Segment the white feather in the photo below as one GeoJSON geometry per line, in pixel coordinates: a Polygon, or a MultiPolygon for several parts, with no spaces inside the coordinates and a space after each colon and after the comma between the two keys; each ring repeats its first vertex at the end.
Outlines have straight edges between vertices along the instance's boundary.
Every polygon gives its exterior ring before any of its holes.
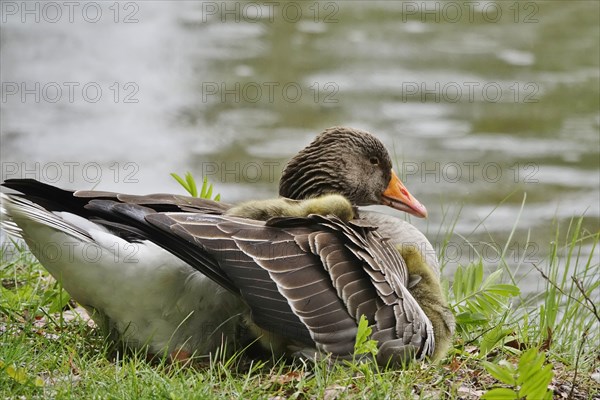
{"type": "Polygon", "coordinates": [[[116,329],[122,340],[134,348],[148,347],[151,353],[184,351],[205,354],[215,350],[222,342],[224,334],[229,341],[234,339],[236,327],[244,306],[237,296],[230,293],[176,257],[149,241],[129,242],[114,235],[106,228],[76,215],[65,212],[50,212],[24,198],[2,194],[2,226],[9,234],[22,237],[40,263],[58,280],[72,297],[90,311],[97,324],[104,325],[107,318],[111,329],[116,329]]]}

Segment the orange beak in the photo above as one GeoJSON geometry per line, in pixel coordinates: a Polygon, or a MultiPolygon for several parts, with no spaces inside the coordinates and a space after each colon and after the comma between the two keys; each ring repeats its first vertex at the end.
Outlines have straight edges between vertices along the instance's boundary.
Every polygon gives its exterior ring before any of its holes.
{"type": "Polygon", "coordinates": [[[393,170],[391,172],[391,179],[387,187],[382,196],[382,204],[403,211],[421,218],[427,218],[427,209],[419,201],[410,194],[393,170]]]}

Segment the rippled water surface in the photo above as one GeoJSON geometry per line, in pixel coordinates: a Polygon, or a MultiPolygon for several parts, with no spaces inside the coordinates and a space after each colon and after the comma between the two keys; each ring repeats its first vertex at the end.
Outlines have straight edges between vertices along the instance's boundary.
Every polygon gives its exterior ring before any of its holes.
{"type": "MultiPolygon", "coordinates": [[[[515,261],[542,262],[557,221],[564,231],[572,217],[584,214],[584,226],[593,233],[599,229],[600,204],[599,3],[594,1],[478,2],[311,2],[193,2],[140,1],[124,3],[80,3],[71,10],[59,2],[54,8],[32,1],[29,14],[21,2],[4,2],[0,32],[2,88],[1,135],[2,178],[34,177],[70,188],[92,188],[139,193],[181,190],[168,175],[171,171],[206,173],[226,201],[275,196],[279,176],[286,160],[326,127],[344,124],[369,130],[385,141],[408,188],[430,209],[428,221],[413,221],[438,244],[460,210],[454,232],[470,239],[480,254],[494,247],[480,243],[505,244],[518,217],[525,194],[527,198],[508,249],[515,261]]],[[[487,252],[488,265],[495,266],[493,252],[487,252]]],[[[462,257],[473,257],[461,243],[462,257]]]]}

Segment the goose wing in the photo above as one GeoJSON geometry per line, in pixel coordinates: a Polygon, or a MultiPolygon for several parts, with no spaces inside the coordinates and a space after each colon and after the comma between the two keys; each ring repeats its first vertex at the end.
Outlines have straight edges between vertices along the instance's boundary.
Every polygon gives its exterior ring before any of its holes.
{"type": "MultiPolygon", "coordinates": [[[[433,330],[430,322],[407,289],[408,279],[405,265],[397,250],[384,239],[371,227],[344,223],[337,218],[312,215],[306,218],[275,218],[266,223],[221,215],[208,215],[184,213],[155,213],[146,215],[145,220],[151,225],[183,240],[175,246],[198,248],[211,256],[226,276],[238,289],[250,308],[254,322],[265,330],[296,342],[314,345],[319,349],[340,356],[347,356],[353,353],[358,321],[364,314],[373,328],[373,337],[381,343],[378,359],[384,363],[390,360],[404,362],[415,357],[421,358],[433,351],[433,330]]],[[[204,265],[185,260],[203,272],[204,265]]]]}

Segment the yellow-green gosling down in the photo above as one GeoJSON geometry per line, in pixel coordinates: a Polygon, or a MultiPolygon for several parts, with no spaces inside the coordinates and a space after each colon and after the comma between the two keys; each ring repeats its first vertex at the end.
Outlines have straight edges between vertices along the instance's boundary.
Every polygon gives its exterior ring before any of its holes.
{"type": "Polygon", "coordinates": [[[356,129],[335,126],[323,132],[288,163],[281,178],[278,199],[242,203],[238,206],[172,194],[131,195],[93,191],[67,191],[29,179],[6,180],[2,185],[20,193],[2,195],[2,225],[8,234],[22,238],[41,263],[91,315],[93,319],[131,349],[146,349],[151,354],[168,354],[174,359],[216,352],[225,342],[229,350],[261,336],[261,344],[277,353],[313,357],[329,355],[334,359],[351,359],[359,320],[364,314],[378,343],[377,363],[401,367],[412,360],[439,359],[445,355],[454,331],[454,320],[439,286],[439,265],[430,242],[412,225],[393,216],[360,209],[364,205],[381,204],[424,218],[427,210],[410,194],[393,171],[389,155],[381,142],[369,133],[356,129]],[[74,250],[57,256],[46,251],[48,242],[74,250]],[[99,257],[89,259],[90,249],[99,257]]]}
{"type": "Polygon", "coordinates": [[[436,342],[435,349],[432,356],[432,360],[439,360],[446,354],[452,343],[452,339],[455,323],[454,316],[450,310],[446,299],[442,291],[439,278],[435,273],[433,268],[427,263],[425,258],[414,244],[402,244],[398,246],[398,250],[405,262],[409,275],[418,277],[414,283],[409,287],[409,291],[418,302],[425,314],[430,320],[432,324],[436,342]]]}
{"type": "Polygon", "coordinates": [[[324,216],[332,215],[345,222],[347,222],[355,217],[355,213],[351,203],[347,199],[340,195],[334,194],[331,194],[305,200],[294,200],[283,198],[253,201],[243,203],[227,210],[226,215],[258,220],[265,221],[277,217],[307,217],[312,214],[316,214],[324,216]]]}

